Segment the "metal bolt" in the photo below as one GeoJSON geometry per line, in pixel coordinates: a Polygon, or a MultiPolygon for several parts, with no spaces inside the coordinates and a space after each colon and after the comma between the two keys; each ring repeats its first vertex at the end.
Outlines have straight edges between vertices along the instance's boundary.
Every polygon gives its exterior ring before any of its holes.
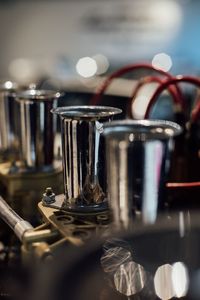
{"type": "Polygon", "coordinates": [[[43,197],[42,200],[43,204],[47,205],[55,202],[55,193],[54,193],[52,188],[51,187],[47,187],[44,194],[43,193],[43,197]]]}

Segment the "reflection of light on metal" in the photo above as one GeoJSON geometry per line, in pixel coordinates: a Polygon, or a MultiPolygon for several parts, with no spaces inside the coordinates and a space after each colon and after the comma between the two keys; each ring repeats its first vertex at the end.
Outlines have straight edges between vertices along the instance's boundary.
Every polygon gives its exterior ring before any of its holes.
{"type": "Polygon", "coordinates": [[[165,131],[166,134],[170,136],[173,136],[173,130],[169,129],[171,128],[166,128],[165,131]]]}
{"type": "Polygon", "coordinates": [[[175,295],[172,282],[172,271],[173,267],[169,264],[165,264],[165,265],[160,266],[157,270],[155,274],[154,281],[154,285],[156,294],[160,299],[165,300],[166,300],[170,299],[175,296],[175,295]]]}
{"type": "Polygon", "coordinates": [[[132,132],[129,136],[129,141],[132,142],[134,141],[134,134],[132,132]]]}
{"type": "Polygon", "coordinates": [[[185,233],[185,227],[184,220],[184,216],[183,212],[180,212],[179,215],[179,227],[180,237],[184,237],[185,233]]]}
{"type": "Polygon", "coordinates": [[[116,271],[120,266],[122,264],[131,260],[131,252],[126,249],[122,247],[113,247],[104,250],[104,253],[101,258],[101,264],[104,271],[104,272],[109,273],[116,272],[116,271]]]}
{"type": "Polygon", "coordinates": [[[5,84],[5,88],[7,89],[11,89],[13,87],[13,83],[10,81],[6,81],[5,84]]]}
{"type": "Polygon", "coordinates": [[[127,162],[128,158],[127,153],[127,142],[125,141],[120,141],[119,144],[119,195],[121,200],[119,209],[121,210],[121,220],[120,220],[124,225],[125,228],[128,228],[129,222],[129,217],[128,219],[129,213],[129,207],[127,202],[128,196],[128,192],[127,194],[128,188],[128,180],[126,174],[128,173],[127,170],[127,162]]]}
{"type": "Polygon", "coordinates": [[[172,62],[171,58],[168,54],[164,53],[159,53],[157,54],[153,57],[152,64],[153,67],[161,69],[166,72],[170,70],[172,66],[172,62]]]}
{"type": "Polygon", "coordinates": [[[158,205],[157,194],[160,178],[161,169],[163,157],[163,147],[161,142],[159,141],[148,141],[147,143],[146,141],[145,154],[145,160],[144,162],[146,170],[145,174],[143,190],[144,200],[142,206],[142,215],[144,223],[149,223],[151,224],[155,222],[157,214],[157,209],[158,205]],[[155,170],[154,174],[151,170],[155,170]],[[151,195],[151,197],[148,196],[151,195]]]}
{"type": "Polygon", "coordinates": [[[76,65],[76,69],[78,74],[85,78],[88,78],[94,76],[97,72],[97,64],[95,60],[93,58],[89,57],[84,57],[79,59],[76,65]]]}
{"type": "Polygon", "coordinates": [[[130,296],[135,294],[139,292],[144,288],[146,280],[146,273],[143,267],[135,262],[132,261],[124,264],[121,264],[114,276],[114,283],[117,290],[121,293],[127,296],[130,296]]]}
{"type": "Polygon", "coordinates": [[[98,54],[92,57],[96,62],[97,66],[97,70],[96,74],[98,75],[106,73],[107,69],[108,71],[109,66],[109,62],[106,56],[105,56],[101,54],[98,54]]]}
{"type": "Polygon", "coordinates": [[[159,128],[159,127],[155,129],[155,132],[159,133],[163,133],[163,128],[159,128]]]}
{"type": "Polygon", "coordinates": [[[35,96],[36,94],[36,90],[35,89],[31,89],[30,91],[30,95],[35,96]]]}
{"type": "Polygon", "coordinates": [[[176,297],[181,298],[179,297],[184,297],[187,293],[189,285],[189,281],[188,272],[186,266],[181,262],[177,262],[173,264],[172,269],[172,282],[175,294],[176,297]]]}

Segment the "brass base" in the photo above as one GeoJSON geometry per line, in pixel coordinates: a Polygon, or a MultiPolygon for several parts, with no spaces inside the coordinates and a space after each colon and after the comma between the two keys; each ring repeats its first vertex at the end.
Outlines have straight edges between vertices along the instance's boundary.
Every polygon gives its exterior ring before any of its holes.
{"type": "Polygon", "coordinates": [[[54,204],[54,207],[50,206],[51,205],[46,205],[41,202],[38,205],[39,210],[42,215],[45,222],[50,224],[57,230],[58,230],[63,237],[75,237],[81,239],[79,240],[84,240],[89,238],[93,235],[98,234],[105,234],[108,227],[109,221],[109,211],[99,212],[88,213],[84,214],[82,213],[80,214],[67,211],[63,208],[63,199],[64,199],[63,195],[59,195],[59,198],[57,195],[57,205],[54,204]]]}

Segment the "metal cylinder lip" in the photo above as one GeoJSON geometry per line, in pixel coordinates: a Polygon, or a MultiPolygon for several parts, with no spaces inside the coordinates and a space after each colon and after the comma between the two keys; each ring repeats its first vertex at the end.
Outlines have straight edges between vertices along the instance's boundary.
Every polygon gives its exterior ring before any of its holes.
{"type": "Polygon", "coordinates": [[[16,99],[19,101],[49,101],[53,100],[52,101],[58,98],[62,95],[60,92],[51,90],[33,89],[28,89],[23,91],[22,91],[16,94],[16,99]]]}
{"type": "Polygon", "coordinates": [[[179,135],[182,131],[182,130],[181,126],[174,122],[163,120],[122,120],[118,121],[114,121],[109,123],[109,122],[104,123],[104,135],[107,136],[122,136],[127,133],[129,134],[133,133],[134,135],[134,140],[141,140],[141,135],[147,139],[153,139],[157,138],[162,139],[166,139],[179,135]]]}
{"type": "Polygon", "coordinates": [[[113,116],[122,112],[122,110],[114,107],[104,106],[67,106],[65,107],[59,107],[50,111],[53,113],[59,115],[64,118],[69,118],[74,119],[72,118],[89,119],[96,119],[106,117],[113,116]]]}
{"type": "Polygon", "coordinates": [[[4,80],[6,81],[1,81],[0,84],[0,92],[14,92],[19,89],[19,85],[15,82],[13,82],[9,80],[4,80]]]}

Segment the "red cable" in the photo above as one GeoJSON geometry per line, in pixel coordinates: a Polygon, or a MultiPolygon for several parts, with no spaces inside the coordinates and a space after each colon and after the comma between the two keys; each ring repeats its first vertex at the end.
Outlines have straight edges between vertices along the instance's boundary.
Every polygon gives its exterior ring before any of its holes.
{"type": "MultiPolygon", "coordinates": [[[[149,116],[150,111],[152,107],[157,100],[157,99],[164,90],[169,86],[173,84],[176,84],[181,82],[190,83],[195,85],[199,87],[200,87],[200,79],[199,79],[195,77],[189,76],[177,76],[162,83],[157,89],[151,98],[147,107],[147,109],[144,117],[146,120],[149,116]]],[[[198,112],[197,115],[195,113],[195,118],[197,117],[199,113],[200,113],[200,108],[198,108],[197,111],[198,112]]]]}
{"type": "MultiPolygon", "coordinates": [[[[156,82],[160,84],[162,84],[164,83],[166,79],[162,79],[159,77],[150,76],[143,78],[139,81],[134,90],[132,95],[131,96],[131,100],[129,106],[128,104],[128,108],[127,115],[131,117],[131,118],[135,117],[132,115],[132,106],[135,99],[141,87],[142,88],[145,84],[149,83],[156,82]]],[[[169,91],[175,104],[178,105],[179,111],[180,109],[184,110],[184,107],[182,106],[180,107],[179,95],[177,93],[177,89],[176,91],[175,86],[171,86],[171,84],[168,88],[169,91]]],[[[182,96],[181,94],[181,99],[183,99],[182,96]]]]}
{"type": "Polygon", "coordinates": [[[191,118],[192,122],[197,122],[197,121],[200,116],[200,101],[198,101],[193,109],[191,113],[191,118]]]}
{"type": "MultiPolygon", "coordinates": [[[[173,76],[167,72],[166,72],[161,69],[153,67],[151,64],[147,63],[140,63],[138,64],[128,65],[114,72],[109,76],[107,78],[97,90],[91,100],[91,105],[97,105],[99,102],[101,97],[114,78],[118,78],[129,72],[141,69],[145,69],[153,71],[165,76],[170,79],[174,77],[173,76]]],[[[182,106],[183,104],[184,106],[183,101],[181,96],[181,92],[178,86],[176,88],[178,96],[179,96],[179,100],[182,106]]]]}
{"type": "Polygon", "coordinates": [[[176,183],[168,183],[165,185],[169,188],[185,188],[196,187],[200,187],[200,182],[180,182],[176,183]]]}

